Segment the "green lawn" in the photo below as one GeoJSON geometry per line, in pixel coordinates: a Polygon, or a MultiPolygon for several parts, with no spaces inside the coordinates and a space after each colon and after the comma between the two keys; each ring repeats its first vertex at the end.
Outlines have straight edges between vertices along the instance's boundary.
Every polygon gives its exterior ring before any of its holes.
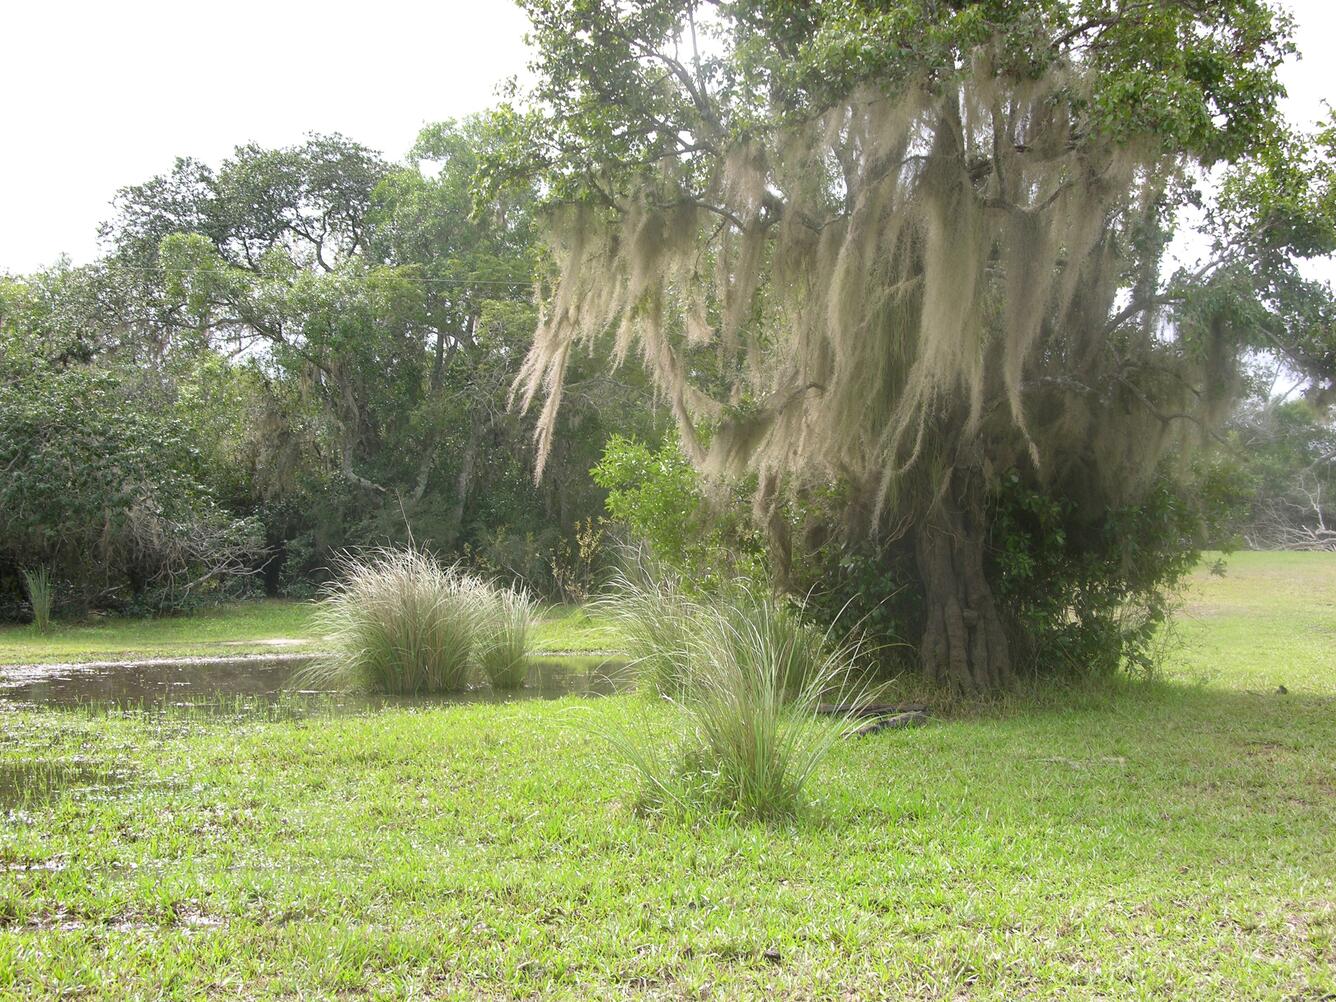
{"type": "Polygon", "coordinates": [[[1193,576],[1175,625],[1183,648],[1173,660],[1174,672],[1181,678],[1236,691],[1270,690],[1282,685],[1297,692],[1336,693],[1336,553],[1269,553],[1241,552],[1226,558],[1226,576],[1220,579],[1203,570],[1193,576]]]}
{"type": "Polygon", "coordinates": [[[277,648],[283,650],[301,650],[312,646],[311,627],[313,604],[282,600],[259,600],[205,609],[190,615],[143,618],[105,617],[95,621],[76,624],[57,622],[50,635],[36,635],[29,626],[0,626],[0,664],[71,662],[156,657],[238,654],[277,649],[273,641],[297,641],[277,648]]]}
{"type": "Polygon", "coordinates": [[[1336,989],[1336,556],[1236,556],[1226,578],[1195,578],[1165,681],[1079,693],[844,743],[818,773],[816,810],[789,828],[669,823],[633,814],[634,779],[607,756],[593,729],[635,714],[665,715],[632,697],[386,711],[351,717],[236,721],[13,711],[1,715],[0,790],[11,780],[0,836],[0,998],[510,998],[1279,999],[1318,1001],[1336,989]],[[120,785],[96,797],[56,788],[97,774],[120,785]]]}
{"type": "MultiPolygon", "coordinates": [[[[40,636],[24,625],[0,626],[0,665],[121,660],[148,657],[215,656],[275,651],[290,652],[319,649],[320,642],[313,625],[314,604],[281,600],[265,600],[239,603],[207,609],[188,616],[169,616],[141,619],[112,617],[81,624],[58,623],[50,635],[40,636]]],[[[546,611],[536,636],[537,647],[544,653],[565,654],[601,653],[616,645],[616,635],[612,628],[578,607],[555,607],[546,611]]]]}

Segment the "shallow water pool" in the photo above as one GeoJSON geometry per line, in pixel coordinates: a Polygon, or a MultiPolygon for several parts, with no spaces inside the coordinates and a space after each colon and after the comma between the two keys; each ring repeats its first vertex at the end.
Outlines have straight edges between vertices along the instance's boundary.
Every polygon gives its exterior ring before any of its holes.
{"type": "Polygon", "coordinates": [[[87,707],[154,710],[171,707],[235,713],[254,707],[256,711],[269,711],[277,704],[311,712],[356,711],[391,706],[494,702],[612,694],[627,687],[629,680],[625,662],[603,657],[542,657],[533,659],[525,686],[516,690],[493,690],[486,685],[451,693],[426,696],[367,696],[295,687],[294,676],[310,659],[301,655],[255,655],[206,659],[152,659],[136,662],[15,666],[0,668],[0,705],[56,708],[87,707]]]}

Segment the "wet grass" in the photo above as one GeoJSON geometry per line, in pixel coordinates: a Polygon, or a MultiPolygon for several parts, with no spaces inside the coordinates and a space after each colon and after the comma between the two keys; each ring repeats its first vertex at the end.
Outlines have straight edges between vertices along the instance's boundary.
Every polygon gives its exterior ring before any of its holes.
{"type": "Polygon", "coordinates": [[[257,600],[202,609],[189,615],[136,618],[108,616],[85,622],[53,621],[50,634],[38,636],[21,624],[0,626],[0,664],[29,664],[156,657],[214,656],[269,651],[298,651],[316,646],[312,625],[314,604],[282,600],[257,600]],[[274,645],[274,640],[296,641],[290,644],[274,645]]]}
{"type": "Polygon", "coordinates": [[[542,610],[534,641],[537,650],[549,654],[579,654],[619,652],[623,646],[621,632],[609,618],[590,608],[567,605],[553,605],[542,610]]]}
{"type": "Polygon", "coordinates": [[[629,809],[637,784],[629,769],[609,763],[597,730],[633,721],[671,733],[675,717],[634,697],[399,709],[320,719],[217,720],[185,713],[151,716],[16,710],[0,715],[0,760],[111,766],[133,782],[102,796],[69,786],[0,813],[0,998],[163,998],[1035,998],[1322,999],[1336,990],[1336,559],[1315,554],[1299,560],[1247,556],[1225,578],[1199,577],[1164,681],[1097,687],[838,744],[812,775],[817,806],[788,825],[691,824],[643,818],[629,809]]]}
{"type": "MultiPolygon", "coordinates": [[[[189,615],[146,618],[105,617],[81,623],[54,621],[50,633],[40,637],[26,624],[0,625],[0,664],[42,664],[161,657],[229,656],[234,654],[313,651],[323,647],[315,623],[316,603],[281,600],[256,600],[204,609],[189,615]]],[[[545,610],[534,633],[534,648],[543,654],[577,654],[604,652],[617,647],[617,635],[609,624],[578,607],[558,606],[545,610]]]]}

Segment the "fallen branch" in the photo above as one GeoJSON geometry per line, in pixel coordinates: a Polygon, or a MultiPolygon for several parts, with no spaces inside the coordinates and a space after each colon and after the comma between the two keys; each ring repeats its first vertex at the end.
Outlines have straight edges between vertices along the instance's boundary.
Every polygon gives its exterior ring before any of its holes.
{"type": "Polygon", "coordinates": [[[918,713],[927,716],[930,711],[929,705],[920,703],[904,704],[822,703],[817,708],[818,714],[865,718],[901,714],[918,713]]]}
{"type": "Polygon", "coordinates": [[[930,720],[929,715],[923,711],[911,711],[872,719],[850,732],[849,737],[860,737],[891,729],[899,729],[916,726],[922,726],[930,720]]]}

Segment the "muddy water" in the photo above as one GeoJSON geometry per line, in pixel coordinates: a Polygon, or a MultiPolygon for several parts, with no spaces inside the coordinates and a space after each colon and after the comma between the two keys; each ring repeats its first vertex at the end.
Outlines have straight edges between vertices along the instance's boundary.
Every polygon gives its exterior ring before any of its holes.
{"type": "Polygon", "coordinates": [[[354,712],[386,706],[490,702],[557,698],[569,695],[598,696],[625,689],[629,678],[624,662],[604,658],[570,657],[534,659],[525,687],[511,691],[494,691],[485,686],[448,694],[426,697],[360,696],[294,687],[293,676],[307,661],[302,656],[259,656],[202,660],[164,660],[125,664],[44,665],[0,668],[0,705],[62,708],[88,706],[116,709],[162,709],[173,707],[230,713],[269,712],[276,703],[300,712],[354,712]]]}

